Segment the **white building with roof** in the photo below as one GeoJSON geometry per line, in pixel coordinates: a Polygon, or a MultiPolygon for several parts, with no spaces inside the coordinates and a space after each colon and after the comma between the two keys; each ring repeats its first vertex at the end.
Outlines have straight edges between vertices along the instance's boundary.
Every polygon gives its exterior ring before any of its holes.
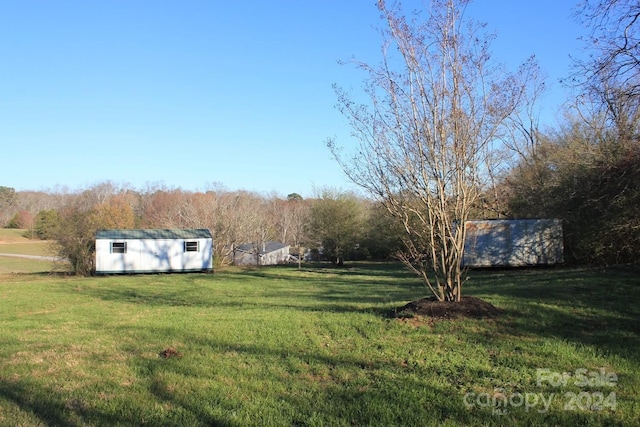
{"type": "Polygon", "coordinates": [[[95,265],[97,274],[138,273],[183,272],[213,272],[213,239],[211,233],[208,229],[113,229],[111,230],[99,230],[96,234],[96,244],[95,265]]]}
{"type": "Polygon", "coordinates": [[[277,241],[268,241],[261,244],[252,243],[248,243],[237,246],[234,251],[234,265],[274,265],[288,262],[290,257],[290,246],[277,241]]]}

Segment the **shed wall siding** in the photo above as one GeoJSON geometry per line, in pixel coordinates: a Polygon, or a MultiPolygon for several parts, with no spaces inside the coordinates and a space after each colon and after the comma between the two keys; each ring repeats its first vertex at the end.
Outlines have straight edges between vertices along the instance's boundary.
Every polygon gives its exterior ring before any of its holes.
{"type": "Polygon", "coordinates": [[[202,239],[96,239],[96,273],[104,273],[170,272],[187,271],[212,271],[212,239],[202,239]],[[184,241],[199,241],[199,252],[184,252],[184,241]],[[111,253],[111,242],[126,242],[126,253],[111,253]]]}
{"type": "Polygon", "coordinates": [[[556,219],[535,219],[530,220],[503,220],[469,221],[465,223],[466,233],[463,260],[463,265],[469,267],[516,266],[551,265],[563,262],[563,238],[561,221],[556,219]]]}
{"type": "Polygon", "coordinates": [[[234,254],[234,264],[239,266],[242,265],[274,265],[286,262],[289,258],[290,246],[286,246],[276,250],[264,253],[256,254],[255,248],[249,251],[236,250],[234,254]]]}
{"type": "Polygon", "coordinates": [[[284,263],[288,259],[289,251],[289,246],[262,255],[262,265],[275,265],[280,263],[284,263]]]}

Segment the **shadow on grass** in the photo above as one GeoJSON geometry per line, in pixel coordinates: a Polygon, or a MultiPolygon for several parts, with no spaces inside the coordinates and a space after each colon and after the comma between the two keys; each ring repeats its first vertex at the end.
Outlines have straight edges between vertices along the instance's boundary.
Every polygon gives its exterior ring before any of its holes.
{"type": "MultiPolygon", "coordinates": [[[[140,380],[137,386],[145,389],[152,397],[143,402],[118,403],[113,409],[58,396],[54,388],[24,380],[1,381],[0,396],[47,425],[138,425],[142,416],[164,416],[155,425],[183,425],[187,419],[193,425],[232,425],[232,416],[216,415],[214,405],[226,412],[240,411],[252,399],[264,398],[263,406],[282,415],[292,425],[354,424],[359,425],[438,425],[445,422],[462,425],[613,425],[620,422],[606,414],[596,413],[577,414],[558,411],[545,414],[518,412],[504,417],[493,414],[491,408],[469,409],[464,406],[462,390],[456,388],[457,366],[444,366],[446,373],[424,367],[400,367],[392,357],[380,353],[351,353],[343,349],[334,354],[317,347],[294,347],[287,341],[266,345],[212,339],[205,329],[200,333],[190,333],[180,326],[163,330],[156,325],[143,327],[126,324],[117,336],[174,337],[190,345],[180,360],[126,356],[140,380]],[[211,390],[218,377],[209,364],[233,357],[244,363],[260,363],[262,368],[245,373],[240,365],[236,373],[245,381],[241,396],[230,396],[232,385],[218,384],[215,391],[211,390]],[[326,379],[313,377],[313,368],[299,368],[305,364],[321,366],[323,371],[332,372],[345,368],[346,376],[326,379]],[[183,420],[153,413],[158,406],[173,408],[186,416],[183,420]],[[186,377],[184,388],[176,388],[175,380],[186,377]],[[289,373],[289,377],[274,377],[273,371],[289,373]],[[250,375],[262,376],[255,388],[250,375]],[[298,390],[288,385],[292,378],[298,383],[298,390]],[[271,391],[270,381],[279,383],[276,391],[271,391]],[[310,394],[296,393],[307,385],[310,394]]],[[[503,303],[507,312],[506,320],[486,329],[486,335],[475,337],[489,344],[494,340],[516,339],[522,335],[558,337],[633,357],[637,350],[638,278],[624,273],[561,269],[485,272],[472,272],[473,279],[467,289],[470,294],[503,303]],[[596,330],[595,324],[606,325],[606,329],[596,330]],[[493,332],[506,332],[495,337],[493,332]],[[622,335],[627,338],[616,344],[622,335]]],[[[308,272],[312,277],[297,278],[288,269],[257,270],[253,275],[242,272],[227,275],[235,280],[246,277],[255,283],[255,291],[245,296],[246,286],[228,296],[212,291],[225,286],[225,281],[211,276],[193,275],[193,280],[182,277],[178,284],[167,281],[156,287],[151,283],[140,284],[134,277],[125,278],[118,283],[90,284],[79,290],[64,286],[64,292],[80,292],[104,300],[154,306],[216,307],[225,306],[243,309],[269,306],[306,311],[368,312],[385,303],[387,294],[392,302],[424,290],[390,269],[367,275],[367,269],[342,272],[335,269],[308,272]]],[[[489,366],[465,373],[460,384],[474,384],[474,378],[486,378],[492,375],[489,366]]],[[[460,327],[450,334],[462,333],[460,327]]]]}
{"type": "Polygon", "coordinates": [[[473,285],[467,287],[468,294],[496,301],[504,306],[508,331],[515,336],[525,334],[546,337],[556,337],[571,342],[592,346],[604,355],[613,354],[640,361],[640,277],[631,270],[583,268],[579,269],[532,269],[470,272],[473,285]]]}
{"type": "Polygon", "coordinates": [[[300,270],[291,266],[282,266],[262,268],[250,268],[208,276],[194,275],[191,280],[182,278],[184,286],[172,283],[169,276],[161,276],[159,285],[140,282],[135,276],[125,276],[110,284],[88,287],[81,292],[103,300],[152,306],[200,307],[205,308],[226,307],[250,310],[256,308],[285,308],[306,311],[337,312],[374,312],[381,315],[388,312],[390,303],[405,302],[425,295],[425,290],[414,277],[395,264],[362,264],[357,266],[340,268],[320,264],[300,270]]]}
{"type": "MultiPolygon", "coordinates": [[[[519,425],[535,426],[558,425],[622,425],[611,414],[601,412],[577,413],[555,408],[545,413],[515,404],[502,413],[476,393],[465,399],[467,390],[458,388],[458,383],[469,384],[476,378],[491,378],[492,372],[487,368],[468,369],[457,366],[422,367],[414,366],[402,367],[382,354],[371,358],[342,352],[339,356],[323,354],[313,349],[280,348],[207,339],[199,335],[184,337],[201,353],[207,348],[212,360],[223,360],[231,356],[240,367],[236,379],[248,389],[240,395],[234,395],[231,390],[218,393],[226,398],[215,400],[215,404],[230,412],[241,411],[243,400],[263,399],[258,406],[272,408],[277,414],[275,419],[288,425],[380,425],[399,426],[412,425],[439,426],[447,423],[451,425],[519,425]],[[275,365],[293,376],[272,376],[270,370],[275,365]],[[262,389],[250,381],[269,385],[267,389],[262,389]],[[318,371],[329,372],[329,377],[313,374],[318,371]],[[253,371],[246,373],[240,371],[244,364],[253,371]],[[331,372],[343,372],[333,378],[331,372]]],[[[138,370],[148,374],[153,393],[161,399],[192,411],[193,402],[211,401],[205,390],[193,390],[189,396],[167,391],[167,384],[157,378],[185,378],[189,381],[218,383],[213,373],[205,374],[197,365],[148,359],[139,361],[138,370]]],[[[262,412],[251,423],[257,425],[269,424],[274,415],[262,412]]]]}
{"type": "MultiPolygon", "coordinates": [[[[293,266],[251,268],[212,275],[181,276],[181,284],[174,284],[165,277],[159,286],[148,284],[142,285],[133,277],[122,278],[117,284],[94,287],[83,291],[103,300],[154,306],[216,307],[242,310],[287,309],[314,312],[328,312],[341,313],[356,312],[387,316],[394,307],[427,295],[426,289],[399,264],[356,263],[343,267],[335,267],[328,264],[311,264],[300,270],[293,266]]],[[[471,280],[465,285],[464,294],[482,298],[504,310],[507,328],[512,336],[529,335],[552,337],[596,347],[604,354],[613,353],[637,359],[640,355],[640,278],[635,271],[616,270],[551,268],[473,271],[469,273],[471,280]]]]}
{"type": "MultiPolygon", "coordinates": [[[[132,426],[143,425],[156,425],[182,427],[186,421],[188,425],[218,426],[231,426],[229,422],[213,417],[197,405],[186,402],[180,402],[180,408],[188,414],[174,421],[169,417],[163,417],[155,422],[147,423],[144,418],[151,419],[156,416],[153,405],[148,402],[121,402],[117,406],[109,405],[105,408],[99,408],[95,401],[88,402],[68,396],[64,397],[61,391],[45,386],[40,382],[13,380],[3,380],[0,384],[0,399],[13,404],[29,421],[16,422],[12,425],[29,425],[35,421],[37,425],[60,426],[101,426],[110,427],[116,425],[132,426]]],[[[168,399],[156,391],[154,395],[162,402],[168,399]]],[[[24,416],[16,413],[17,418],[24,416]]]]}
{"type": "Polygon", "coordinates": [[[71,426],[80,425],[80,422],[72,422],[69,416],[69,412],[65,407],[65,402],[54,394],[53,390],[47,390],[38,385],[31,384],[27,385],[19,381],[4,379],[0,383],[0,396],[3,400],[11,402],[17,406],[21,411],[27,414],[31,414],[41,422],[47,425],[66,425],[71,426]]]}
{"type": "MultiPolygon", "coordinates": [[[[251,425],[279,424],[284,425],[441,425],[446,421],[461,425],[488,424],[492,417],[490,411],[470,411],[465,408],[462,394],[444,383],[436,384],[427,370],[421,373],[403,372],[401,368],[383,356],[371,358],[357,356],[344,352],[339,355],[322,354],[313,348],[305,349],[280,348],[207,339],[194,335],[183,338],[201,352],[208,349],[210,359],[222,361],[232,356],[239,367],[238,373],[228,372],[240,384],[246,384],[241,391],[231,391],[236,387],[231,383],[228,390],[222,393],[227,399],[213,399],[216,405],[228,412],[242,411],[243,401],[250,401],[257,404],[249,408],[270,408],[271,412],[257,411],[251,425]],[[318,371],[329,372],[329,377],[313,374],[318,371]],[[244,364],[251,372],[241,372],[244,364]],[[333,378],[331,372],[343,372],[333,378]],[[274,376],[272,372],[275,366],[278,373],[274,376]],[[284,370],[291,376],[281,375],[284,370]]],[[[197,364],[182,363],[189,357],[186,352],[183,361],[139,360],[137,371],[146,373],[152,386],[152,390],[159,398],[190,410],[194,402],[213,401],[207,390],[193,391],[189,396],[167,391],[167,386],[161,378],[185,378],[187,383],[206,381],[219,385],[214,373],[204,374],[197,364]]],[[[473,376],[487,376],[489,372],[477,371],[473,376]]]]}

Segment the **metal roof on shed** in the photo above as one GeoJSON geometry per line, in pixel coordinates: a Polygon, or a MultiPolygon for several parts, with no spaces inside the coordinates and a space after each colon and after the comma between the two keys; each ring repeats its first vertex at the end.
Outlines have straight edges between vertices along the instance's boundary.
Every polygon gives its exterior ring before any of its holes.
{"type": "MultiPolygon", "coordinates": [[[[273,241],[264,242],[264,245],[260,247],[260,253],[269,253],[290,246],[280,242],[273,241]]],[[[250,252],[255,253],[257,246],[255,243],[247,243],[236,246],[236,250],[246,252],[250,252]]]]}
{"type": "Polygon", "coordinates": [[[213,238],[209,229],[111,229],[109,230],[100,230],[96,232],[96,239],[125,240],[138,239],[136,240],[147,239],[186,239],[213,238]]]}

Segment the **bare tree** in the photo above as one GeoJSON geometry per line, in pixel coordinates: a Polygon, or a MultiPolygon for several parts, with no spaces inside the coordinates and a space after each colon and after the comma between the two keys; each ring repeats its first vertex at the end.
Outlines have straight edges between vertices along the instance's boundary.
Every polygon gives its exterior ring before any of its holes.
{"type": "Polygon", "coordinates": [[[275,229],[273,225],[274,204],[267,198],[255,196],[251,198],[252,202],[252,206],[248,210],[244,212],[244,218],[248,220],[247,227],[249,233],[246,243],[251,243],[255,252],[256,258],[256,265],[261,265],[260,257],[264,253],[265,245],[268,241],[273,239],[275,235],[275,229]]]}
{"type": "Polygon", "coordinates": [[[586,59],[574,58],[573,64],[574,72],[571,79],[566,81],[580,90],[574,104],[575,112],[598,133],[607,128],[612,129],[617,133],[616,145],[627,146],[635,144],[637,140],[640,111],[640,4],[635,0],[585,0],[576,9],[576,18],[590,30],[585,40],[586,59]]]}
{"type": "Polygon", "coordinates": [[[288,195],[286,199],[282,199],[273,193],[268,200],[271,218],[270,221],[275,227],[275,234],[280,242],[292,246],[297,252],[299,256],[298,262],[298,266],[301,267],[302,251],[302,245],[306,243],[306,230],[309,219],[309,212],[310,202],[303,199],[298,193],[293,193],[288,195]]]}
{"type": "Polygon", "coordinates": [[[463,281],[462,255],[465,236],[464,224],[473,211],[483,188],[490,182],[489,173],[497,159],[495,152],[506,119],[516,112],[523,102],[535,62],[532,57],[515,73],[509,73],[490,61],[489,48],[492,37],[484,32],[484,26],[466,19],[464,15],[468,0],[431,0],[427,20],[420,20],[419,14],[409,21],[403,16],[400,6],[388,7],[384,0],[379,0],[377,4],[385,23],[382,63],[378,66],[356,61],[356,66],[367,73],[365,89],[369,101],[367,105],[359,105],[344,91],[337,88],[340,109],[349,119],[359,144],[352,157],[343,154],[333,140],[328,142],[329,147],[349,178],[381,201],[391,215],[401,222],[404,229],[404,248],[398,255],[404,264],[421,278],[425,285],[439,300],[461,301],[463,281]]]}
{"type": "Polygon", "coordinates": [[[288,217],[288,240],[284,243],[291,243],[296,249],[298,253],[298,268],[301,268],[301,264],[303,257],[303,247],[307,242],[307,223],[309,222],[310,212],[310,204],[301,198],[288,198],[283,214],[288,217]]]}
{"type": "Polygon", "coordinates": [[[624,88],[627,96],[640,96],[640,3],[636,0],[584,0],[576,10],[577,19],[591,30],[586,40],[586,48],[591,53],[586,60],[575,59],[574,63],[576,70],[574,76],[574,81],[584,86],[587,90],[600,88],[602,82],[617,82],[616,86],[624,88]]]}
{"type": "Polygon", "coordinates": [[[14,213],[11,209],[16,201],[16,192],[14,188],[4,186],[0,186],[0,227],[4,227],[6,223],[9,219],[14,213]]]}
{"type": "Polygon", "coordinates": [[[216,194],[215,215],[215,224],[212,230],[215,241],[215,253],[218,261],[222,264],[232,264],[234,250],[237,245],[248,243],[261,244],[272,237],[272,229],[267,219],[267,212],[265,206],[266,201],[256,194],[244,191],[235,192],[220,192],[216,194]]]}
{"type": "Polygon", "coordinates": [[[180,210],[185,208],[185,202],[186,194],[180,189],[171,189],[159,188],[142,195],[140,208],[143,226],[147,227],[164,228],[179,228],[183,227],[184,217],[184,213],[180,210]]]}

